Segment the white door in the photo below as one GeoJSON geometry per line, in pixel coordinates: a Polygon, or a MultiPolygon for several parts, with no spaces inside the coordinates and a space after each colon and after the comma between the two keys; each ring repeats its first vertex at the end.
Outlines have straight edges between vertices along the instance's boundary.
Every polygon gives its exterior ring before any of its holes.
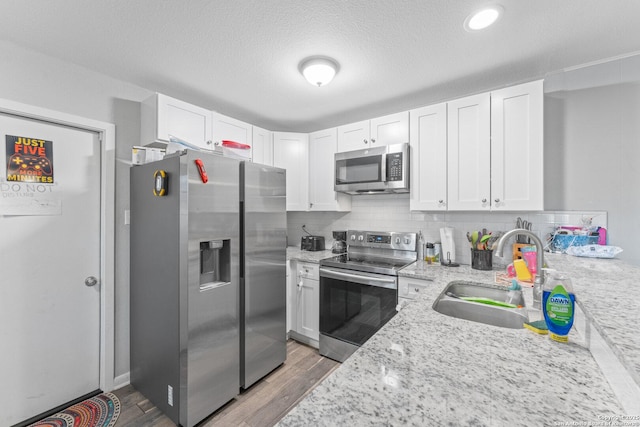
{"type": "Polygon", "coordinates": [[[0,283],[0,341],[2,345],[0,403],[0,425],[12,425],[96,390],[100,387],[100,285],[91,278],[100,278],[101,192],[101,149],[98,135],[92,132],[4,114],[0,114],[0,242],[0,269],[2,276],[0,283]]]}

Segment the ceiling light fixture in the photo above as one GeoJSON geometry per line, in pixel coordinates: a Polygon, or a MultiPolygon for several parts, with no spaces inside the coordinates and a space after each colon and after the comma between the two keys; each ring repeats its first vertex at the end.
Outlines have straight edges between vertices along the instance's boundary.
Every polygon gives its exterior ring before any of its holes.
{"type": "Polygon", "coordinates": [[[338,64],[333,59],[325,57],[319,57],[315,57],[307,58],[301,62],[299,67],[300,71],[309,83],[315,86],[324,86],[330,82],[334,77],[338,70],[338,64]]]}
{"type": "Polygon", "coordinates": [[[475,12],[467,17],[464,22],[464,29],[471,32],[482,30],[495,23],[501,16],[504,10],[502,6],[498,5],[493,5],[475,12]]]}

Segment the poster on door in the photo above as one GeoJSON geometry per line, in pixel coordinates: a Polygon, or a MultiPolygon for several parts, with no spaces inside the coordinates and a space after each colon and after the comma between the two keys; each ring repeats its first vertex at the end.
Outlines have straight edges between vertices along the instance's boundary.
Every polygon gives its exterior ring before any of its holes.
{"type": "Polygon", "coordinates": [[[49,141],[35,138],[20,136],[6,135],[7,182],[18,182],[48,184],[54,184],[53,163],[53,141],[49,141]]]}
{"type": "Polygon", "coordinates": [[[0,177],[0,215],[61,215],[61,201],[55,188],[53,168],[53,141],[23,136],[6,135],[6,177],[0,177]]]}

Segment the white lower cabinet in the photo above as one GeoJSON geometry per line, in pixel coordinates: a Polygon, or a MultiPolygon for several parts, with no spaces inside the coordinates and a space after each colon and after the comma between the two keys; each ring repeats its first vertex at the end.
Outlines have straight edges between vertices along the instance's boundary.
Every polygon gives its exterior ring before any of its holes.
{"type": "Polygon", "coordinates": [[[398,282],[398,310],[400,310],[407,304],[417,297],[424,289],[430,286],[434,286],[433,281],[429,280],[404,277],[400,276],[398,282]]]}
{"type": "Polygon", "coordinates": [[[318,349],[319,333],[319,264],[292,261],[291,266],[291,276],[296,278],[292,285],[290,301],[291,309],[291,326],[290,337],[297,340],[312,346],[318,349]]]}

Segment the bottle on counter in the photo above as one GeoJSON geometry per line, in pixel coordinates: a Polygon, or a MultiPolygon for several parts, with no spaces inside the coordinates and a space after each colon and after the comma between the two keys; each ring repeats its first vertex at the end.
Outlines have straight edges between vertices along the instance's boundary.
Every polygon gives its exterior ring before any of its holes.
{"type": "Polygon", "coordinates": [[[555,272],[546,280],[543,288],[542,303],[542,307],[546,324],[549,330],[551,339],[560,342],[567,342],[569,332],[573,324],[575,311],[575,297],[570,278],[563,273],[555,272]]]}
{"type": "Polygon", "coordinates": [[[420,230],[418,235],[417,250],[417,256],[418,260],[424,260],[424,240],[423,235],[421,230],[420,230]]]}

